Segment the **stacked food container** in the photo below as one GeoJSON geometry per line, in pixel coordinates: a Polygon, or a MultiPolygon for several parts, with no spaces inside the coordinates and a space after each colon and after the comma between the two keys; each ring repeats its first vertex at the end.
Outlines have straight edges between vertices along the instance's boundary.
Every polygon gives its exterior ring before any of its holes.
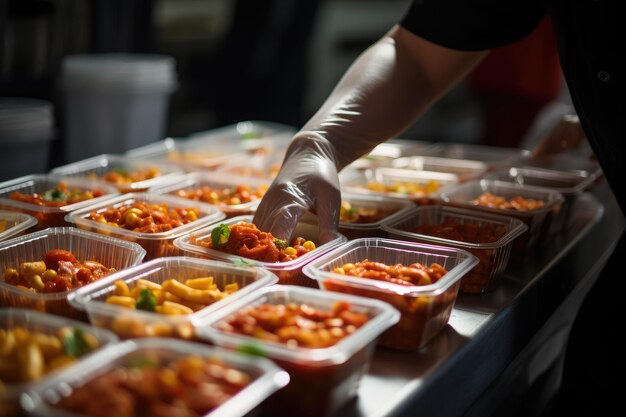
{"type": "Polygon", "coordinates": [[[378,349],[386,349],[388,354],[425,351],[449,324],[459,297],[475,297],[498,290],[510,265],[566,231],[580,195],[590,189],[602,173],[594,164],[574,159],[538,159],[521,150],[394,139],[380,145],[368,155],[348,166],[340,175],[342,200],[337,233],[322,238],[316,217],[310,213],[301,218],[290,240],[280,240],[253,224],[253,214],[279,168],[295,128],[272,123],[247,121],[183,138],[168,139],[118,155],[101,155],[60,167],[47,174],[35,174],[0,183],[0,353],[0,415],[109,415],[113,407],[144,407],[149,415],[171,415],[183,411],[205,416],[280,415],[327,416],[336,413],[359,394],[360,383],[378,349]]]}

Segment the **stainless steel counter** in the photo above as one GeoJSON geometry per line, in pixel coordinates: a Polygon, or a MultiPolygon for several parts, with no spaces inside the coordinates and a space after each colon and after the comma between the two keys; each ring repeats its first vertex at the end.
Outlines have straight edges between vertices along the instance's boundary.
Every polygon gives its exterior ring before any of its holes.
{"type": "Polygon", "coordinates": [[[509,402],[559,363],[576,313],[584,297],[593,284],[622,232],[626,223],[606,183],[602,182],[590,193],[584,194],[577,203],[571,228],[559,238],[517,263],[509,264],[502,283],[496,291],[481,295],[459,295],[448,326],[420,351],[404,352],[377,347],[370,369],[361,382],[358,397],[337,414],[343,416],[389,416],[412,415],[433,416],[488,415],[506,398],[509,402]]]}

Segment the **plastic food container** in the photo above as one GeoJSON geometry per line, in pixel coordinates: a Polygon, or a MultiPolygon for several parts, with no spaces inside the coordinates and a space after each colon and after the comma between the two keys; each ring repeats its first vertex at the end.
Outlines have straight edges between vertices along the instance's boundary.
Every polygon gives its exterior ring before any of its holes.
{"type": "Polygon", "coordinates": [[[86,311],[92,324],[109,329],[124,339],[136,337],[175,337],[183,339],[195,339],[193,327],[199,317],[209,314],[241,297],[262,287],[278,283],[278,278],[269,272],[260,268],[244,268],[221,262],[189,257],[166,257],[156,259],[110,275],[96,283],[77,290],[70,298],[69,302],[76,309],[86,311]],[[236,283],[239,289],[235,292],[191,314],[181,315],[168,315],[110,304],[105,301],[107,297],[115,294],[115,281],[122,280],[131,289],[137,286],[139,280],[145,280],[158,284],[170,279],[181,280],[212,276],[219,291],[223,291],[226,285],[236,283]]]}
{"type": "Polygon", "coordinates": [[[388,303],[401,312],[400,321],[382,334],[378,340],[379,345],[402,350],[415,350],[424,346],[447,325],[454,304],[459,290],[459,282],[478,261],[476,257],[461,249],[436,246],[395,240],[375,238],[364,238],[351,241],[315,260],[305,267],[305,273],[317,281],[321,289],[378,299],[388,303]],[[436,262],[448,271],[440,280],[428,285],[405,286],[382,281],[333,273],[334,269],[348,263],[356,263],[366,260],[383,263],[390,266],[400,264],[407,266],[416,263],[428,266],[436,262]]]}
{"type": "Polygon", "coordinates": [[[383,222],[401,216],[415,206],[412,201],[405,199],[398,199],[384,196],[380,196],[360,194],[342,193],[342,205],[339,222],[338,231],[345,236],[349,240],[365,237],[385,237],[387,233],[380,228],[383,222]]]}
{"type": "Polygon", "coordinates": [[[593,181],[593,177],[579,172],[565,172],[533,167],[523,168],[512,167],[507,169],[502,169],[487,175],[484,178],[488,180],[501,181],[518,184],[549,188],[559,192],[564,198],[561,215],[553,223],[553,233],[563,232],[569,225],[575,204],[582,193],[589,189],[593,181]]]}
{"type": "Polygon", "coordinates": [[[81,178],[66,178],[60,175],[46,174],[35,174],[0,183],[0,208],[29,214],[37,219],[36,229],[41,230],[51,227],[64,226],[68,225],[65,219],[66,215],[85,206],[107,200],[112,197],[119,195],[117,188],[113,186],[81,178]],[[102,196],[79,202],[58,207],[45,206],[14,200],[10,198],[11,193],[16,192],[29,195],[35,193],[42,194],[57,187],[60,182],[64,182],[70,190],[77,189],[84,191],[92,191],[99,190],[103,192],[102,196]]]}
{"type": "Polygon", "coordinates": [[[27,214],[11,211],[0,210],[0,241],[1,241],[20,236],[24,234],[37,224],[37,220],[33,217],[27,214]]]}
{"type": "Polygon", "coordinates": [[[188,171],[203,169],[214,169],[231,160],[233,156],[241,156],[271,153],[285,149],[296,130],[294,127],[271,122],[255,121],[244,121],[231,125],[193,134],[185,138],[174,139],[168,138],[162,141],[126,152],[128,157],[181,164],[188,171]]]}
{"type": "Polygon", "coordinates": [[[361,377],[368,369],[378,336],[399,320],[399,313],[387,303],[367,298],[309,288],[275,285],[250,294],[225,307],[212,315],[206,316],[206,320],[197,329],[199,336],[214,343],[219,346],[231,349],[250,348],[265,355],[289,373],[291,379],[288,385],[269,399],[267,405],[267,415],[324,416],[331,414],[356,396],[361,377]],[[284,306],[288,303],[305,304],[316,309],[330,311],[336,302],[347,302],[351,304],[351,311],[366,314],[370,318],[365,324],[333,346],[314,349],[299,347],[290,348],[281,343],[265,341],[257,338],[226,332],[218,328],[218,323],[246,306],[253,306],[265,303],[284,306]]]}
{"type": "MultiPolygon", "coordinates": [[[[78,363],[93,355],[99,350],[119,340],[114,334],[104,329],[99,329],[81,322],[38,312],[16,308],[0,308],[0,331],[4,331],[19,327],[25,328],[29,331],[52,335],[56,335],[59,330],[66,327],[73,328],[78,328],[94,337],[98,343],[97,349],[80,357],[78,363]]],[[[21,393],[34,388],[37,384],[56,377],[60,370],[47,373],[37,381],[13,384],[8,383],[4,384],[3,389],[0,393],[0,415],[17,417],[25,414],[19,404],[21,393]]],[[[64,369],[73,369],[77,364],[72,364],[64,369]]]]}
{"type": "Polygon", "coordinates": [[[315,249],[291,261],[274,263],[251,260],[216,250],[200,246],[193,242],[210,240],[212,230],[221,224],[230,225],[243,221],[249,223],[254,219],[252,215],[234,217],[201,229],[176,239],[173,244],[186,255],[196,256],[238,264],[259,266],[275,274],[279,279],[281,284],[312,286],[311,281],[303,274],[302,269],[307,263],[330,250],[340,245],[346,241],[346,237],[339,233],[335,233],[335,238],[320,245],[319,230],[317,225],[311,223],[299,222],[294,232],[294,237],[303,237],[316,243],[315,249]]]}
{"type": "MultiPolygon", "coordinates": [[[[252,177],[239,177],[230,175],[226,175],[216,172],[193,172],[180,177],[179,181],[169,184],[157,186],[149,190],[151,192],[167,194],[176,196],[177,192],[202,190],[206,187],[213,190],[234,190],[238,187],[243,186],[248,187],[252,193],[258,191],[265,192],[270,184],[270,180],[264,180],[252,177]]],[[[243,215],[253,214],[261,200],[261,196],[252,201],[230,204],[227,202],[212,202],[207,200],[208,196],[206,198],[198,200],[210,204],[215,205],[220,211],[224,212],[227,218],[243,215]]]]}
{"type": "Polygon", "coordinates": [[[281,167],[284,157],[284,149],[274,151],[270,153],[257,153],[253,155],[240,154],[233,157],[224,163],[217,167],[216,171],[224,175],[231,175],[252,177],[265,179],[271,182],[276,176],[281,167]]]}
{"type": "Polygon", "coordinates": [[[108,235],[129,241],[139,243],[146,251],[145,261],[159,257],[180,255],[179,251],[173,244],[174,239],[187,234],[192,231],[222,219],[226,216],[214,206],[182,198],[160,194],[142,193],[128,193],[106,201],[100,204],[90,206],[72,213],[68,217],[68,221],[74,224],[79,228],[96,232],[104,235],[108,235]],[[144,202],[150,204],[165,204],[170,208],[179,208],[196,207],[201,214],[198,219],[165,232],[153,233],[146,233],[129,230],[89,219],[90,212],[103,212],[110,208],[118,208],[125,205],[130,205],[136,202],[144,202]]]}
{"type": "Polygon", "coordinates": [[[383,223],[382,227],[388,233],[389,238],[462,249],[473,254],[479,261],[461,280],[460,291],[464,293],[481,293],[491,291],[497,287],[510,257],[514,241],[528,229],[527,225],[517,218],[498,215],[474,210],[444,206],[425,206],[416,208],[402,217],[383,223]],[[438,226],[443,224],[450,230],[446,233],[462,234],[462,240],[449,237],[440,237],[412,231],[423,225],[438,226]],[[485,234],[487,238],[474,236],[476,232],[485,234]],[[498,238],[491,233],[502,234],[498,238]]]}
{"type": "Polygon", "coordinates": [[[436,145],[435,143],[424,141],[411,140],[410,139],[391,139],[376,146],[370,153],[363,157],[358,159],[349,165],[350,168],[361,169],[369,169],[379,167],[391,167],[395,159],[409,156],[420,155],[424,150],[436,145]]]}
{"type": "Polygon", "coordinates": [[[459,182],[458,176],[454,174],[428,171],[417,171],[389,168],[377,168],[372,170],[353,170],[342,172],[339,178],[342,191],[371,195],[382,195],[394,198],[410,199],[418,204],[431,204],[439,194],[449,187],[459,182]]]}
{"type": "Polygon", "coordinates": [[[557,154],[559,155],[547,155],[539,157],[533,156],[528,156],[515,165],[517,167],[530,168],[537,168],[582,176],[587,178],[585,185],[585,190],[589,190],[595,183],[599,179],[603,176],[603,172],[598,162],[587,158],[571,156],[572,155],[557,154]]]}
{"type": "MultiPolygon", "coordinates": [[[[482,179],[459,184],[441,193],[439,197],[445,204],[494,214],[498,214],[518,218],[528,226],[528,230],[520,238],[515,240],[513,252],[520,248],[519,254],[523,256],[523,250],[534,247],[537,242],[541,241],[542,237],[548,236],[552,222],[561,215],[564,198],[558,191],[552,190],[546,188],[506,182],[482,179]],[[494,208],[474,204],[470,202],[486,192],[490,192],[495,195],[504,197],[508,200],[515,197],[520,197],[527,199],[540,200],[544,202],[543,206],[532,210],[522,211],[512,209],[494,208]]],[[[543,243],[548,243],[546,238],[543,243]]]]}
{"type": "Polygon", "coordinates": [[[473,144],[453,143],[437,143],[436,145],[425,150],[420,154],[423,156],[449,158],[461,160],[482,162],[491,170],[502,167],[509,166],[531,154],[530,150],[515,148],[497,147],[473,144]]]}
{"type": "MultiPolygon", "coordinates": [[[[70,370],[59,373],[45,382],[38,384],[26,393],[22,400],[24,407],[32,416],[47,417],[58,417],[71,415],[66,411],[62,411],[58,404],[61,398],[70,395],[75,390],[113,370],[144,363],[163,365],[192,356],[220,362],[228,367],[250,375],[250,383],[227,400],[209,412],[201,415],[205,417],[218,417],[255,415],[262,409],[264,400],[289,382],[289,375],[269,360],[257,357],[252,357],[201,344],[165,338],[150,338],[125,341],[99,351],[70,370]]],[[[186,391],[192,386],[187,386],[182,389],[186,391]]]]}
{"type": "MultiPolygon", "coordinates": [[[[110,268],[114,268],[118,271],[134,266],[140,263],[144,257],[146,251],[137,244],[69,227],[63,228],[52,228],[32,233],[0,243],[0,267],[3,273],[6,268],[18,268],[21,263],[41,260],[46,252],[53,249],[64,249],[73,253],[78,261],[95,260],[110,268]]],[[[71,318],[86,319],[85,315],[68,304],[67,299],[76,289],[66,292],[36,293],[23,290],[0,279],[0,305],[21,308],[43,311],[71,318]]]]}
{"type": "Polygon", "coordinates": [[[84,178],[103,182],[118,188],[121,193],[145,191],[151,187],[170,182],[174,179],[183,174],[182,169],[175,165],[158,164],[151,161],[146,161],[138,159],[132,159],[122,155],[112,154],[104,154],[55,168],[50,173],[66,176],[84,178]],[[122,181],[121,177],[119,182],[105,180],[107,179],[102,177],[111,172],[117,172],[127,177],[134,174],[138,177],[136,181],[126,180],[122,181]],[[139,175],[143,173],[145,175],[147,171],[152,171],[152,178],[140,179],[139,175]]]}
{"type": "Polygon", "coordinates": [[[402,169],[422,171],[429,171],[456,174],[460,181],[465,181],[480,177],[487,171],[489,167],[485,162],[479,161],[450,158],[418,156],[398,158],[393,161],[392,167],[402,169]]]}

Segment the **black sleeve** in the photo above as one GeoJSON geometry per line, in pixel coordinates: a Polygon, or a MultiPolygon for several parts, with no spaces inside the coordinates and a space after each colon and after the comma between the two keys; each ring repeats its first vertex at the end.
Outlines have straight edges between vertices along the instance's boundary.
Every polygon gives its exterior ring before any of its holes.
{"type": "Polygon", "coordinates": [[[530,0],[414,0],[401,20],[400,25],[409,31],[429,41],[451,49],[468,50],[487,50],[520,40],[531,32],[546,14],[546,9],[542,1],[530,0]]]}

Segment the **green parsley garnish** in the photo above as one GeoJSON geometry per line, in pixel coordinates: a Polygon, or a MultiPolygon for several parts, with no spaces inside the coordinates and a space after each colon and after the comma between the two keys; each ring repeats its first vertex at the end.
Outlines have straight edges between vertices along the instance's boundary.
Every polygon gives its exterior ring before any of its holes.
{"type": "Polygon", "coordinates": [[[274,239],[274,243],[279,249],[283,249],[287,247],[287,243],[286,240],[276,238],[274,239]]]}
{"type": "Polygon", "coordinates": [[[135,305],[137,309],[145,311],[154,312],[157,304],[156,298],[150,289],[144,287],[141,291],[135,305]]]}
{"type": "Polygon", "coordinates": [[[43,192],[45,193],[41,196],[44,201],[63,201],[67,200],[67,196],[62,190],[55,188],[43,192]]]}
{"type": "Polygon", "coordinates": [[[238,352],[251,356],[261,357],[265,357],[266,355],[265,351],[258,345],[253,343],[247,343],[240,345],[237,349],[238,352]]]}
{"type": "Polygon", "coordinates": [[[78,328],[73,328],[71,332],[66,335],[63,339],[63,348],[64,352],[67,356],[74,357],[79,357],[83,355],[92,351],[92,346],[86,341],[84,333],[82,329],[78,328]]]}
{"type": "Polygon", "coordinates": [[[216,248],[220,248],[224,246],[228,241],[230,234],[230,228],[225,224],[221,224],[212,230],[211,235],[212,245],[216,248]]]}
{"type": "Polygon", "coordinates": [[[242,267],[246,267],[255,266],[255,263],[247,260],[243,258],[238,258],[233,261],[234,265],[237,266],[242,267]]]}

